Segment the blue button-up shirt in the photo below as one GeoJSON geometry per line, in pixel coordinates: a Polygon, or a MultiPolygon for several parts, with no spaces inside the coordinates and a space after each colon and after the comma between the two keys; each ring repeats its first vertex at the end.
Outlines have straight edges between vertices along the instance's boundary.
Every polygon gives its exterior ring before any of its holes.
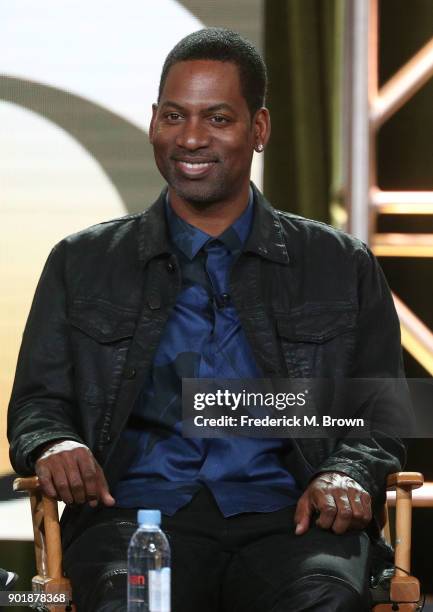
{"type": "Polygon", "coordinates": [[[251,228],[253,213],[253,199],[251,193],[248,207],[235,223],[216,238],[189,224],[176,215],[167,200],[166,213],[172,242],[181,267],[182,286],[173,311],[168,320],[155,355],[151,372],[134,407],[132,416],[123,435],[136,451],[132,463],[114,491],[117,505],[131,507],[156,507],[169,516],[188,502],[201,485],[207,485],[225,517],[244,512],[270,512],[295,503],[300,494],[292,476],[280,463],[278,453],[289,441],[281,439],[232,438],[190,439],[182,437],[181,414],[182,378],[255,378],[262,377],[229,296],[229,275],[232,264],[240,253],[251,228]]]}

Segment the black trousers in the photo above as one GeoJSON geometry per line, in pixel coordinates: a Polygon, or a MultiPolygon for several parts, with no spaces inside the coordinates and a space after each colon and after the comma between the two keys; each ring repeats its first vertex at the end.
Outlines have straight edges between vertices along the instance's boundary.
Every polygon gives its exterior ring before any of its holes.
{"type": "MultiPolygon", "coordinates": [[[[207,489],[202,489],[190,503],[171,517],[163,515],[162,526],[170,541],[172,556],[172,612],[301,612],[309,610],[319,612],[365,612],[371,609],[368,584],[370,543],[367,534],[359,531],[338,535],[313,526],[302,537],[294,534],[294,506],[270,513],[247,513],[225,519],[207,489]]],[[[96,514],[92,523],[64,552],[64,567],[71,580],[78,612],[110,612],[126,610],[126,563],[128,543],[136,527],[136,511],[131,509],[103,508],[96,514]]]]}

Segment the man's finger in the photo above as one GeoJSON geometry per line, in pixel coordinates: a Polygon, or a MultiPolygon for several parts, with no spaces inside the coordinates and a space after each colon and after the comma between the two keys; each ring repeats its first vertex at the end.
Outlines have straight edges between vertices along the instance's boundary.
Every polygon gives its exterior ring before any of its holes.
{"type": "Polygon", "coordinates": [[[103,504],[107,506],[111,506],[115,504],[115,499],[111,495],[109,491],[108,485],[103,471],[97,462],[96,464],[96,472],[97,486],[98,498],[103,504]]]}
{"type": "Polygon", "coordinates": [[[82,501],[88,501],[91,506],[96,506],[98,498],[98,487],[97,474],[95,460],[90,452],[85,449],[80,450],[80,452],[77,452],[77,461],[78,465],[84,485],[85,493],[85,499],[82,501]]]}
{"type": "Polygon", "coordinates": [[[51,498],[57,499],[58,495],[53,482],[51,472],[48,466],[46,466],[44,462],[36,462],[35,468],[36,474],[38,477],[39,481],[43,494],[51,498]]]}
{"type": "Polygon", "coordinates": [[[77,451],[72,451],[59,454],[59,458],[61,458],[63,465],[69,484],[73,498],[74,503],[83,504],[86,500],[86,491],[85,486],[79,466],[78,461],[77,451]]]}
{"type": "Polygon", "coordinates": [[[301,497],[298,502],[294,517],[295,529],[295,535],[301,535],[307,531],[309,527],[312,508],[309,498],[309,496],[304,494],[301,497]]]}
{"type": "Polygon", "coordinates": [[[348,493],[349,500],[352,510],[352,516],[354,521],[359,521],[363,522],[366,518],[366,510],[362,502],[361,492],[357,490],[349,490],[348,493]]]}
{"type": "Polygon", "coordinates": [[[365,491],[364,490],[361,494],[361,498],[365,511],[365,513],[367,524],[371,522],[373,514],[372,513],[371,496],[365,491]]]}
{"type": "Polygon", "coordinates": [[[333,496],[329,493],[324,493],[323,491],[319,491],[317,495],[317,499],[315,505],[319,512],[319,516],[316,521],[316,525],[323,529],[330,529],[334,522],[336,515],[337,511],[337,507],[336,502],[333,496]]]}
{"type": "Polygon", "coordinates": [[[50,466],[52,477],[57,494],[61,501],[70,506],[74,501],[73,495],[70,487],[68,478],[61,462],[52,460],[50,462],[50,466]]]}
{"type": "Polygon", "coordinates": [[[352,510],[352,521],[351,528],[358,529],[363,528],[367,523],[369,519],[369,513],[368,508],[363,502],[363,493],[361,490],[354,488],[348,488],[348,495],[352,510]]]}
{"type": "Polygon", "coordinates": [[[352,510],[352,520],[349,528],[359,530],[365,528],[371,520],[372,516],[370,495],[365,491],[355,488],[350,487],[348,490],[348,495],[352,510]]]}
{"type": "Polygon", "coordinates": [[[348,495],[342,491],[338,491],[334,496],[335,501],[337,510],[336,514],[335,519],[332,525],[332,530],[337,534],[341,534],[345,533],[350,526],[352,521],[352,508],[349,499],[348,495]]]}

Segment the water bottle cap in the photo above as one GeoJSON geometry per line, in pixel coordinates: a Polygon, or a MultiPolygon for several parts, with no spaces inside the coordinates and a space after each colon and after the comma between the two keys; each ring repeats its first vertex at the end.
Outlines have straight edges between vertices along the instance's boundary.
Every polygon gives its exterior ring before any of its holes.
{"type": "Polygon", "coordinates": [[[161,514],[160,510],[155,510],[147,509],[145,510],[139,510],[137,516],[137,520],[139,525],[154,525],[159,526],[161,523],[161,514]]]}

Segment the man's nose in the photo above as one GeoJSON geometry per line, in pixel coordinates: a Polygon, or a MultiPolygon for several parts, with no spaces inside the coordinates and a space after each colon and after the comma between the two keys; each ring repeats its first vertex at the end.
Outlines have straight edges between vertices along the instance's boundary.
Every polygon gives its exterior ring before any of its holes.
{"type": "Polygon", "coordinates": [[[177,146],[191,150],[207,147],[210,140],[209,133],[202,121],[198,119],[193,118],[184,122],[181,130],[178,134],[176,140],[177,146]]]}

